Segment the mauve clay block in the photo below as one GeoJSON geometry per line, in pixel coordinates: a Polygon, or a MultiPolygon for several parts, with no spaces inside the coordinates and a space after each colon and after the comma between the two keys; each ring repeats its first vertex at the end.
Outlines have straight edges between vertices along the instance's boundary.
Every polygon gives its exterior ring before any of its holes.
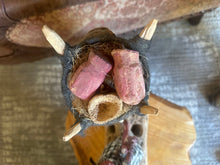
{"type": "Polygon", "coordinates": [[[89,54],[89,57],[87,62],[85,62],[79,66],[79,67],[73,75],[70,81],[69,86],[69,87],[73,94],[83,100],[87,100],[91,98],[95,92],[103,82],[107,73],[112,69],[112,64],[111,64],[99,56],[97,55],[91,50],[89,54]]]}
{"type": "Polygon", "coordinates": [[[122,49],[116,49],[111,52],[112,55],[114,60],[114,66],[113,70],[115,87],[116,87],[116,91],[121,100],[127,104],[132,105],[136,105],[140,103],[141,101],[145,96],[145,86],[143,74],[142,67],[139,60],[139,52],[133,51],[134,50],[122,49]]]}

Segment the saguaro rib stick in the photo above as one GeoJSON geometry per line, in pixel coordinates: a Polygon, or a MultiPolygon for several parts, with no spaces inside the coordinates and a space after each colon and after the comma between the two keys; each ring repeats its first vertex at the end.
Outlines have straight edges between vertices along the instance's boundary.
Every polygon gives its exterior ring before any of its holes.
{"type": "Polygon", "coordinates": [[[158,109],[154,107],[145,105],[141,107],[140,110],[141,113],[147,115],[158,115],[158,109]]]}
{"type": "Polygon", "coordinates": [[[65,42],[63,40],[56,32],[52,30],[46,25],[44,25],[42,29],[42,31],[44,35],[47,40],[55,50],[58,54],[63,55],[64,53],[65,46],[65,42]]]}
{"type": "Polygon", "coordinates": [[[76,124],[65,132],[63,139],[63,141],[68,141],[69,140],[79,132],[80,132],[81,128],[80,124],[78,123],[76,124]]]}
{"type": "Polygon", "coordinates": [[[151,40],[153,35],[155,31],[157,26],[158,20],[154,19],[152,19],[144,28],[139,35],[139,37],[144,39],[147,40],[151,40]]]}

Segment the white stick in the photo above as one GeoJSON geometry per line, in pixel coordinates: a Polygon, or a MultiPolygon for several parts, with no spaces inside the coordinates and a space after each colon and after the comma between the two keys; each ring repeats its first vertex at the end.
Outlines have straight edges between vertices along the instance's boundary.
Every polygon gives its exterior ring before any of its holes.
{"type": "Polygon", "coordinates": [[[147,115],[158,115],[158,113],[159,113],[157,108],[151,106],[145,105],[141,107],[140,110],[141,113],[147,115]]]}
{"type": "Polygon", "coordinates": [[[42,31],[44,35],[47,40],[55,50],[58,54],[63,55],[64,53],[65,46],[65,42],[62,39],[56,32],[51,29],[46,25],[44,25],[42,29],[42,31]]]}
{"type": "Polygon", "coordinates": [[[154,19],[152,19],[144,28],[139,35],[139,37],[144,39],[147,40],[151,40],[152,37],[155,31],[157,26],[158,20],[154,19]]]}
{"type": "Polygon", "coordinates": [[[80,132],[81,128],[80,124],[78,123],[66,131],[63,137],[63,141],[65,141],[65,142],[69,140],[74,136],[80,132]]]}

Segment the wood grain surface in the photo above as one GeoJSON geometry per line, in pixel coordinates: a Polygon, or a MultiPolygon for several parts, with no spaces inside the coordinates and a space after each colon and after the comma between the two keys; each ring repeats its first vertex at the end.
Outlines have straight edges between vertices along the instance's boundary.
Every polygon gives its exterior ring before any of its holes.
{"type": "Polygon", "coordinates": [[[32,1],[22,0],[18,5],[16,0],[7,0],[9,1],[2,0],[0,4],[0,46],[9,47],[13,53],[7,54],[3,53],[1,56],[0,63],[12,64],[16,63],[33,61],[47,56],[48,52],[41,54],[42,50],[39,48],[39,53],[36,49],[25,51],[34,47],[49,47],[48,43],[43,36],[41,29],[44,24],[46,24],[55,31],[66,41],[73,45],[80,41],[85,34],[90,30],[96,27],[104,26],[110,28],[113,32],[117,34],[125,32],[145,26],[150,20],[154,18],[158,19],[160,23],[187,16],[196,14],[220,6],[219,0],[189,0],[185,1],[179,0],[159,0],[155,1],[149,0],[129,0],[121,1],[115,0],[107,1],[101,0],[63,1],[57,0],[52,3],[48,0],[44,1],[40,0],[36,1],[32,1]],[[39,55],[32,53],[30,53],[36,51],[39,55]],[[33,46],[30,48],[24,47],[26,46],[33,46]],[[20,57],[20,61],[16,59],[20,57]]]}
{"type": "Polygon", "coordinates": [[[178,106],[151,93],[149,101],[149,105],[154,107],[158,109],[158,115],[156,116],[151,115],[148,119],[148,136],[147,134],[148,141],[147,145],[148,153],[148,165],[190,165],[191,161],[189,155],[190,148],[191,148],[196,140],[196,132],[193,120],[189,112],[186,108],[178,106]]]}
{"type": "MultiPolygon", "coordinates": [[[[220,85],[220,23],[220,9],[215,10],[205,14],[198,26],[191,26],[187,21],[183,20],[161,25],[159,25],[153,38],[152,45],[148,56],[151,74],[151,88],[152,92],[165,99],[181,106],[187,107],[190,112],[195,123],[197,134],[197,140],[190,152],[190,157],[193,165],[208,165],[206,164],[220,165],[220,110],[209,104],[207,99],[220,85]]],[[[62,142],[62,137],[65,129],[64,125],[67,112],[60,89],[60,85],[62,68],[59,61],[56,57],[52,57],[33,63],[26,63],[12,66],[0,65],[0,164],[5,165],[27,165],[31,164],[35,165],[44,164],[52,165],[69,164],[77,164],[73,151],[70,145],[62,142]]],[[[122,35],[129,38],[140,33],[141,29],[137,30],[122,35]]]]}
{"type": "MultiPolygon", "coordinates": [[[[18,63],[35,61],[56,54],[53,50],[42,48],[41,49],[32,47],[28,47],[11,43],[5,38],[6,32],[9,27],[13,26],[22,19],[25,18],[32,16],[37,16],[41,15],[46,12],[51,12],[54,10],[63,8],[68,6],[75,5],[79,5],[86,2],[90,2],[94,0],[64,0],[66,1],[60,0],[56,0],[52,1],[48,0],[20,0],[19,2],[15,0],[1,0],[0,3],[0,63],[3,64],[13,64],[18,63]]],[[[32,37],[35,38],[35,36],[32,37]]]]}
{"type": "Polygon", "coordinates": [[[8,40],[14,43],[26,46],[46,47],[50,46],[43,36],[41,29],[44,24],[48,25],[51,29],[55,30],[64,40],[72,45],[78,43],[81,38],[90,30],[97,27],[107,27],[117,34],[145,26],[150,20],[154,18],[162,22],[193,14],[220,6],[220,2],[217,0],[211,0],[207,1],[197,0],[184,1],[178,0],[157,0],[159,1],[143,0],[139,1],[135,0],[126,0],[122,1],[114,0],[110,1],[98,0],[99,1],[90,2],[80,5],[71,6],[51,12],[48,12],[40,16],[36,16],[25,18],[23,19],[12,27],[8,29],[6,36],[8,40]]]}

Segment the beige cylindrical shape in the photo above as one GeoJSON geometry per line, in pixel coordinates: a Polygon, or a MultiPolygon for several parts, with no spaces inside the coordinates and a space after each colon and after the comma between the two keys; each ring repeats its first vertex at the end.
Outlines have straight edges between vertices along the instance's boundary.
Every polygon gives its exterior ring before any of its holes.
{"type": "Polygon", "coordinates": [[[124,113],[123,110],[123,104],[122,100],[118,98],[118,96],[114,94],[108,94],[104,95],[97,95],[92,98],[89,102],[88,107],[88,111],[90,119],[95,123],[99,124],[103,124],[114,119],[118,117],[122,114],[124,113]]]}

